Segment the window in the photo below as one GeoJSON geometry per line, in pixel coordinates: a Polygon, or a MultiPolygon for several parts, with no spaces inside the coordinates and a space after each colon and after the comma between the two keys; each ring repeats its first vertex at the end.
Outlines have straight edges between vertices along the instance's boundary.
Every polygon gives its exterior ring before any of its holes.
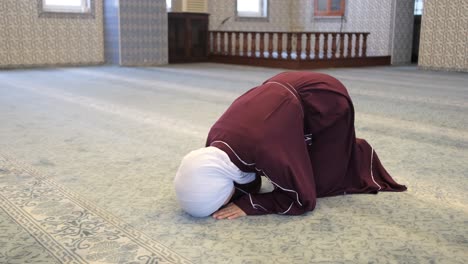
{"type": "Polygon", "coordinates": [[[167,11],[171,11],[172,5],[172,0],[166,0],[166,3],[167,11]]]}
{"type": "Polygon", "coordinates": [[[268,1],[266,0],[237,0],[236,3],[236,9],[237,17],[244,17],[263,18],[267,18],[267,7],[268,1]]]}
{"type": "Polygon", "coordinates": [[[414,15],[422,15],[423,7],[423,0],[416,0],[415,2],[415,6],[414,15]]]}
{"type": "Polygon", "coordinates": [[[315,0],[314,13],[315,16],[344,16],[345,12],[345,0],[315,0]]]}
{"type": "Polygon", "coordinates": [[[91,10],[90,0],[42,0],[42,10],[45,12],[49,12],[70,13],[89,13],[91,10]]]}

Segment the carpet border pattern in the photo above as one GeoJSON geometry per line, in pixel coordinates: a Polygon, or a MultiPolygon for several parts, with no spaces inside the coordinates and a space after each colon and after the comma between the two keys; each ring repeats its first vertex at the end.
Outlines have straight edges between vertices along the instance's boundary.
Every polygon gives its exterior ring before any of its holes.
{"type": "Polygon", "coordinates": [[[9,155],[0,152],[0,207],[19,225],[24,229],[53,256],[61,263],[164,263],[191,263],[191,262],[129,225],[110,213],[102,209],[59,184],[40,172],[9,155]]]}

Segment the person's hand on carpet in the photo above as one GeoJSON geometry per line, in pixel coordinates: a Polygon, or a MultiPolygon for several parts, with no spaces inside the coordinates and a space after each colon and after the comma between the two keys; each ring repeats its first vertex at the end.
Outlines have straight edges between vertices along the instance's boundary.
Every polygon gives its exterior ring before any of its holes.
{"type": "Polygon", "coordinates": [[[227,206],[222,208],[214,213],[213,213],[212,217],[219,220],[222,219],[235,219],[244,216],[246,216],[246,213],[235,204],[233,203],[229,203],[227,206]]]}

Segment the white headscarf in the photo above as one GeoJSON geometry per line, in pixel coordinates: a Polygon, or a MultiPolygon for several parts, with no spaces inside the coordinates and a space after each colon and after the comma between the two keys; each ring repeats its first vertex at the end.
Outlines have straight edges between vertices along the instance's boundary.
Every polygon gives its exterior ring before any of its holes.
{"type": "Polygon", "coordinates": [[[222,206],[232,192],[234,187],[233,181],[242,184],[249,183],[255,179],[255,173],[249,173],[243,172],[234,164],[230,160],[228,155],[223,151],[215,147],[206,147],[191,152],[184,157],[176,174],[174,181],[176,193],[179,203],[184,211],[195,217],[204,217],[212,214],[222,206]]]}

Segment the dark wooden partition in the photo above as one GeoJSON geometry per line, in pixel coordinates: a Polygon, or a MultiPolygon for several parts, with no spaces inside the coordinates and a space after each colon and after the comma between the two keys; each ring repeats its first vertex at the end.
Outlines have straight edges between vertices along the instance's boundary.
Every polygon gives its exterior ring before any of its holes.
{"type": "Polygon", "coordinates": [[[168,43],[169,63],[179,63],[208,61],[208,47],[209,49],[208,40],[208,29],[209,25],[208,14],[201,13],[168,12],[168,43]]]}
{"type": "Polygon", "coordinates": [[[269,32],[244,31],[209,31],[209,55],[210,61],[224,63],[253,65],[258,66],[300,69],[331,67],[346,67],[365,66],[386,65],[390,65],[390,56],[367,57],[367,42],[369,33],[365,32],[269,32]]]}

